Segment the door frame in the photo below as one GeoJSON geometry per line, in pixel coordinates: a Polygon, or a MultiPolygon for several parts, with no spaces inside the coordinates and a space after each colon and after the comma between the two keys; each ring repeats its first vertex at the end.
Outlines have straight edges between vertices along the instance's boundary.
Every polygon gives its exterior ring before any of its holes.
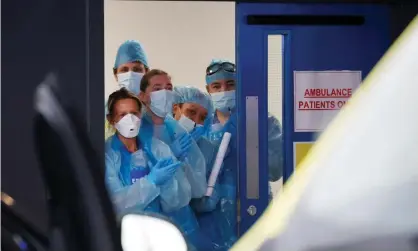
{"type": "MultiPolygon", "coordinates": [[[[237,107],[240,112],[239,125],[239,137],[243,142],[238,143],[239,155],[239,195],[240,199],[239,208],[239,234],[245,233],[268,206],[268,200],[264,194],[268,181],[268,171],[267,162],[262,158],[267,158],[267,148],[261,144],[267,145],[267,136],[261,133],[258,138],[259,148],[259,187],[260,195],[257,200],[246,198],[247,177],[246,150],[246,119],[247,115],[246,104],[246,96],[257,95],[260,101],[259,113],[260,119],[258,123],[259,131],[264,132],[267,128],[264,116],[268,109],[267,101],[268,95],[267,85],[268,75],[268,35],[283,35],[283,105],[282,109],[284,149],[284,162],[283,179],[284,183],[294,171],[293,150],[293,143],[314,138],[316,134],[309,132],[294,132],[294,81],[293,70],[327,70],[323,67],[332,67],[333,62],[331,55],[319,61],[317,65],[312,61],[317,53],[307,54],[312,59],[302,64],[302,52],[298,53],[295,48],[301,46],[300,39],[296,45],[294,39],[297,34],[300,38],[302,30],[309,26],[282,25],[255,24],[249,25],[246,18],[249,15],[273,15],[277,12],[289,15],[352,15],[358,12],[371,20],[359,32],[365,32],[375,25],[376,20],[382,20],[382,8],[387,8],[391,6],[357,4],[309,5],[301,5],[289,2],[285,3],[271,2],[268,6],[263,3],[236,3],[236,60],[238,75],[237,107]],[[250,218],[247,209],[252,205],[256,205],[258,213],[250,218]],[[252,48],[253,53],[239,48],[252,48]],[[262,87],[258,83],[257,77],[263,81],[262,87]],[[254,71],[253,75],[249,75],[248,71],[254,71]]],[[[367,65],[374,60],[382,47],[380,44],[369,59],[360,64],[353,59],[346,61],[336,60],[334,69],[349,70],[353,68],[360,69],[364,72],[368,72],[367,65]]],[[[387,26],[383,26],[373,36],[377,39],[382,36],[381,30],[387,26]]],[[[354,51],[363,50],[367,45],[353,47],[354,51]]],[[[384,14],[385,25],[390,19],[390,15],[384,14]]],[[[314,29],[322,30],[319,25],[314,25],[314,29]]],[[[312,35],[308,34],[302,36],[313,39],[312,35]]],[[[302,51],[306,52],[308,48],[304,46],[302,51]]],[[[328,33],[328,40],[332,33],[328,33]]],[[[336,32],[334,27],[331,31],[336,32]]],[[[386,39],[381,43],[386,43],[386,39]]]]}

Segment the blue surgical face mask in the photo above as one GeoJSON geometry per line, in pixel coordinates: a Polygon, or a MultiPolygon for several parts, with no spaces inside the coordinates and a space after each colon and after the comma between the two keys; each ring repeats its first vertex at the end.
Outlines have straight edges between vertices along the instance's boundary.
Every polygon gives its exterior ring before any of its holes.
{"type": "Polygon", "coordinates": [[[164,118],[168,113],[172,113],[173,109],[174,96],[172,91],[166,90],[161,90],[157,91],[151,92],[150,97],[151,101],[150,108],[153,113],[159,117],[164,118]]]}
{"type": "Polygon", "coordinates": [[[125,88],[136,95],[139,95],[140,91],[140,84],[141,80],[144,75],[143,73],[128,71],[129,72],[121,73],[117,74],[118,84],[120,88],[125,88]]]}
{"type": "Polygon", "coordinates": [[[235,101],[236,97],[235,90],[231,90],[233,91],[229,91],[214,93],[212,93],[211,96],[213,103],[215,109],[221,111],[222,113],[226,113],[232,111],[235,107],[236,103],[235,101]]]}

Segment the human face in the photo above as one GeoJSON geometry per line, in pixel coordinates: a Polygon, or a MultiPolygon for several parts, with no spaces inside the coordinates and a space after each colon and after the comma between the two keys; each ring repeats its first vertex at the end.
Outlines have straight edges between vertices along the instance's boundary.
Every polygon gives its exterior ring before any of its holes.
{"type": "Polygon", "coordinates": [[[190,119],[197,124],[203,125],[208,113],[207,109],[202,106],[202,105],[194,103],[185,103],[183,104],[178,104],[174,105],[173,110],[174,116],[176,120],[179,120],[182,114],[189,118],[190,119]]]}
{"type": "Polygon", "coordinates": [[[156,91],[165,90],[172,91],[173,89],[173,85],[172,85],[170,76],[169,76],[165,74],[160,74],[162,75],[156,75],[150,78],[149,80],[149,84],[145,91],[140,93],[140,98],[142,102],[148,105],[151,103],[150,96],[151,93],[156,91]]]}
{"type": "Polygon", "coordinates": [[[229,91],[236,90],[235,80],[219,80],[210,84],[206,87],[209,94],[214,93],[229,91]]]}
{"type": "Polygon", "coordinates": [[[119,100],[114,104],[113,113],[109,115],[108,119],[110,124],[113,126],[117,123],[126,115],[130,113],[133,114],[139,118],[141,117],[141,112],[136,101],[131,98],[126,98],[128,99],[123,99],[119,100]]]}
{"type": "Polygon", "coordinates": [[[145,74],[148,70],[142,63],[138,62],[129,62],[119,66],[116,70],[115,75],[117,81],[117,74],[129,72],[130,71],[138,73],[142,73],[145,74]]]}

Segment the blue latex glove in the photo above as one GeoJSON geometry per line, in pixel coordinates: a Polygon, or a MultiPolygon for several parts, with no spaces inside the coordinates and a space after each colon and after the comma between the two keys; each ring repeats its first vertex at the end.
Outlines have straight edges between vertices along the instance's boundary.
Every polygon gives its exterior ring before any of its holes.
{"type": "Polygon", "coordinates": [[[194,141],[197,142],[201,137],[204,133],[205,130],[203,126],[202,127],[198,127],[194,128],[190,134],[194,141]]]}
{"type": "Polygon", "coordinates": [[[192,137],[187,133],[185,133],[181,135],[173,141],[170,147],[173,153],[176,157],[176,158],[180,160],[184,160],[187,156],[187,155],[192,143],[192,137]]]}
{"type": "MultiPolygon", "coordinates": [[[[148,181],[158,186],[163,184],[173,177],[174,175],[181,163],[179,162],[175,162],[170,158],[166,158],[159,160],[151,169],[151,171],[147,177],[148,181]]],[[[149,165],[152,166],[152,162],[149,162],[149,165]]]]}

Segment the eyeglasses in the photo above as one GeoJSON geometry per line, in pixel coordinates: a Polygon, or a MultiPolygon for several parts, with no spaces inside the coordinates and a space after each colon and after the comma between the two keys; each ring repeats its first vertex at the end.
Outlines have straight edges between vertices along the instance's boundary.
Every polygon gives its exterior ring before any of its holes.
{"type": "Polygon", "coordinates": [[[235,64],[233,64],[228,62],[225,62],[221,63],[216,63],[209,66],[206,70],[206,74],[207,76],[212,75],[222,70],[233,73],[236,72],[236,68],[235,64]]]}

